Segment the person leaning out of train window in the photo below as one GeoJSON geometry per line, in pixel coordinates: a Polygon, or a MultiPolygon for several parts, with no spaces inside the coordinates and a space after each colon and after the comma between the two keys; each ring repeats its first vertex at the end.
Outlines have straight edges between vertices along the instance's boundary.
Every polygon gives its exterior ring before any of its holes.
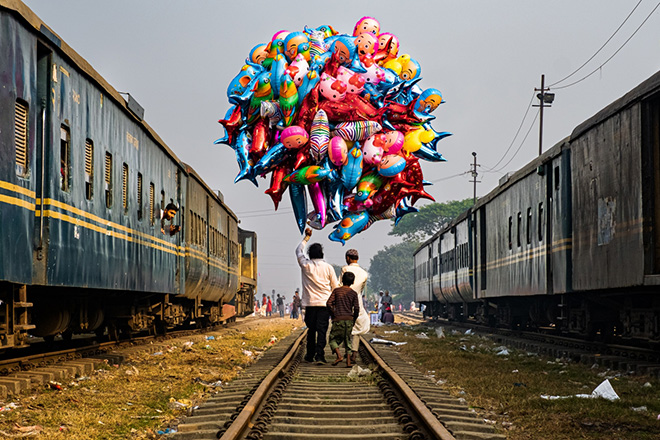
{"type": "Polygon", "coordinates": [[[179,232],[180,226],[172,224],[175,216],[178,211],[178,208],[173,202],[169,202],[162,213],[161,220],[161,232],[166,235],[166,230],[169,235],[172,236],[179,232]],[[169,222],[169,227],[166,228],[166,223],[169,222]]]}

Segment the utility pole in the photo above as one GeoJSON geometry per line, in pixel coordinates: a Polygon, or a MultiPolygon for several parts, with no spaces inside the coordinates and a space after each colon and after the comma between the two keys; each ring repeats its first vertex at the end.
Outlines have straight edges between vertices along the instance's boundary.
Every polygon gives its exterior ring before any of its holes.
{"type": "Polygon", "coordinates": [[[477,167],[481,165],[477,165],[477,154],[476,152],[472,152],[473,158],[474,156],[474,161],[472,167],[471,174],[473,178],[474,179],[470,182],[473,182],[473,205],[477,204],[476,203],[477,198],[476,191],[476,184],[481,182],[477,180],[478,173],[477,171],[477,167]]]}
{"type": "Polygon", "coordinates": [[[533,90],[541,92],[536,95],[539,100],[541,104],[533,106],[540,107],[540,111],[539,140],[539,157],[542,153],[543,127],[543,123],[544,107],[551,107],[551,105],[554,100],[555,94],[553,93],[545,93],[551,89],[545,87],[545,77],[543,73],[541,76],[541,89],[536,88],[533,90]]]}

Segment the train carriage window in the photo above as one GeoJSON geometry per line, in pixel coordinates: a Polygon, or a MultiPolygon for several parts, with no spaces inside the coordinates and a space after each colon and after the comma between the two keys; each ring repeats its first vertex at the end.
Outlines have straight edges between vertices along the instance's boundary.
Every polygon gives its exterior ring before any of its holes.
{"type": "Polygon", "coordinates": [[[544,215],[543,202],[541,202],[540,204],[539,202],[538,213],[538,235],[539,241],[540,243],[543,239],[543,223],[544,215]]]}
{"type": "Polygon", "coordinates": [[[559,190],[560,186],[560,170],[559,166],[556,166],[554,169],[554,186],[555,190],[559,190]]]}
{"type": "Polygon", "coordinates": [[[138,173],[137,180],[137,216],[138,220],[142,220],[143,211],[143,207],[142,205],[143,201],[142,197],[143,189],[143,177],[141,173],[138,173]]]}
{"type": "Polygon", "coordinates": [[[161,198],[160,209],[163,210],[165,209],[165,192],[163,189],[161,192],[161,198]]]}
{"type": "Polygon", "coordinates": [[[513,225],[512,218],[510,215],[508,223],[508,247],[510,251],[512,248],[512,229],[513,225]]]}
{"type": "Polygon", "coordinates": [[[519,212],[517,216],[517,246],[520,247],[521,247],[521,236],[522,220],[522,216],[520,212],[519,212]]]}
{"type": "Polygon", "coordinates": [[[112,155],[106,151],[105,160],[105,170],[104,174],[105,190],[105,200],[107,209],[112,207],[112,155]]]}
{"type": "Polygon", "coordinates": [[[149,220],[152,227],[155,223],[154,212],[155,205],[154,207],[155,201],[155,187],[153,183],[150,183],[149,196],[149,220]]]}
{"type": "Polygon", "coordinates": [[[15,142],[16,172],[17,176],[26,177],[28,170],[28,104],[18,99],[15,104],[15,142]]]}
{"type": "Polygon", "coordinates": [[[532,228],[532,210],[530,206],[527,211],[527,223],[526,227],[527,243],[528,245],[531,244],[532,228]]]}
{"type": "Polygon", "coordinates": [[[87,200],[92,200],[93,196],[93,174],[94,169],[93,164],[93,141],[89,139],[86,139],[85,144],[85,196],[87,200]]]}
{"type": "Polygon", "coordinates": [[[70,167],[71,163],[70,152],[70,132],[68,127],[62,125],[60,132],[60,186],[62,191],[69,192],[70,190],[70,167]]]}
{"type": "Polygon", "coordinates": [[[438,258],[437,256],[433,258],[433,271],[432,273],[434,276],[438,274],[438,258]]]}
{"type": "Polygon", "coordinates": [[[122,204],[124,211],[124,213],[128,213],[128,201],[129,169],[127,164],[123,162],[122,173],[122,204]]]}

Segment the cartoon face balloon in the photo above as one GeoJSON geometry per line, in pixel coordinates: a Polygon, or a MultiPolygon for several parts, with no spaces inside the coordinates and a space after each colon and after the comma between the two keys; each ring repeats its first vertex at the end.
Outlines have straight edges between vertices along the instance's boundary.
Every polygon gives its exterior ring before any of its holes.
{"type": "Polygon", "coordinates": [[[363,33],[367,32],[377,36],[380,31],[380,23],[374,17],[365,16],[360,19],[356,24],[353,32],[353,36],[358,36],[363,33]]]}
{"type": "Polygon", "coordinates": [[[432,88],[424,91],[418,98],[416,105],[416,111],[427,115],[433,112],[443,101],[442,95],[440,91],[436,89],[432,88]]]}
{"type": "Polygon", "coordinates": [[[386,139],[386,135],[382,133],[378,133],[371,136],[365,141],[362,148],[363,156],[363,161],[369,165],[378,165],[382,159],[383,153],[383,148],[376,144],[381,145],[385,143],[386,139]]]}
{"type": "Polygon", "coordinates": [[[331,139],[328,149],[328,155],[332,163],[338,166],[342,166],[346,164],[348,159],[348,146],[345,140],[338,136],[336,136],[331,139]]]}
{"type": "Polygon", "coordinates": [[[323,72],[321,78],[319,90],[322,96],[331,101],[342,101],[346,94],[347,88],[346,84],[331,76],[323,72]]]}
{"type": "Polygon", "coordinates": [[[389,131],[385,133],[385,140],[383,144],[379,146],[388,154],[397,154],[402,148],[404,144],[404,134],[398,131],[389,131]]]}
{"type": "Polygon", "coordinates": [[[378,42],[374,34],[370,33],[363,33],[358,36],[355,40],[355,45],[357,50],[360,57],[367,55],[372,55],[375,51],[378,42]]]}
{"type": "Polygon", "coordinates": [[[263,43],[257,45],[250,51],[248,59],[252,62],[259,65],[263,63],[268,56],[267,44],[263,43]]]}
{"type": "Polygon", "coordinates": [[[307,61],[302,54],[299,53],[296,57],[291,63],[288,67],[287,71],[293,79],[294,83],[298,88],[302,85],[303,81],[309,70],[309,65],[307,61]]]}
{"type": "Polygon", "coordinates": [[[378,172],[381,176],[386,177],[390,177],[394,176],[400,172],[405,168],[406,164],[406,160],[402,157],[394,154],[390,154],[383,157],[381,161],[378,166],[378,172]]]}
{"type": "Polygon", "coordinates": [[[280,139],[283,145],[288,149],[297,149],[303,147],[309,141],[309,136],[307,132],[301,127],[293,125],[288,127],[282,131],[280,139]]]}
{"type": "Polygon", "coordinates": [[[389,33],[381,33],[378,38],[378,52],[383,52],[387,57],[394,58],[398,55],[399,47],[399,41],[397,37],[393,34],[389,33]]]}
{"type": "Polygon", "coordinates": [[[371,63],[368,67],[366,65],[366,73],[361,73],[360,75],[364,80],[366,84],[371,84],[375,85],[379,83],[385,79],[385,75],[381,67],[375,63],[371,63]]]}
{"type": "Polygon", "coordinates": [[[299,53],[303,55],[308,62],[310,59],[309,51],[310,47],[308,38],[306,34],[302,32],[293,32],[288,35],[284,41],[284,53],[286,56],[288,61],[291,62],[299,53]]]}
{"type": "Polygon", "coordinates": [[[348,37],[343,36],[338,38],[332,45],[332,52],[337,58],[340,64],[349,64],[352,60],[356,52],[356,48],[354,43],[352,39],[348,37]]]}
{"type": "Polygon", "coordinates": [[[364,88],[365,80],[358,74],[343,66],[339,66],[337,73],[337,79],[342,82],[347,86],[347,93],[352,94],[357,94],[361,92],[364,88]]]}

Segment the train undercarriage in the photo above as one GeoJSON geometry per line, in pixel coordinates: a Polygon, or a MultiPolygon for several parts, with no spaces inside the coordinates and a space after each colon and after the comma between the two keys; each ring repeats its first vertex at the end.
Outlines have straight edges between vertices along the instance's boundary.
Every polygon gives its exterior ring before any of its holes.
{"type": "Polygon", "coordinates": [[[647,291],[628,291],[605,294],[596,292],[565,295],[555,295],[542,298],[534,297],[503,297],[467,303],[446,303],[435,301],[425,303],[424,316],[432,318],[442,318],[456,322],[470,321],[489,326],[516,330],[545,332],[577,337],[589,340],[608,342],[616,342],[641,346],[660,347],[660,298],[656,293],[647,291]]]}
{"type": "Polygon", "coordinates": [[[118,340],[140,333],[164,334],[167,330],[187,326],[202,327],[221,324],[235,320],[236,316],[244,316],[252,312],[254,289],[242,288],[230,303],[201,301],[181,298],[166,294],[106,291],[87,289],[60,288],[18,285],[9,283],[0,283],[0,350],[28,347],[31,337],[39,337],[51,342],[58,336],[65,340],[71,339],[73,335],[94,333],[98,336],[118,340]]]}

